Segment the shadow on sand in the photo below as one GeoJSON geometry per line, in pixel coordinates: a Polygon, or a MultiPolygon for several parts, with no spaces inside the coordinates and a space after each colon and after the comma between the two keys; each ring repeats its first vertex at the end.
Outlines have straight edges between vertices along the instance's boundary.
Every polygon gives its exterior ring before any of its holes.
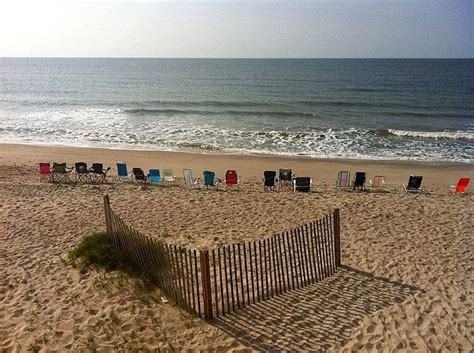
{"type": "Polygon", "coordinates": [[[352,329],[358,325],[363,318],[396,303],[401,303],[405,301],[407,296],[422,292],[419,288],[392,281],[344,266],[342,266],[335,275],[320,282],[279,296],[237,311],[225,317],[213,320],[212,324],[223,330],[244,344],[257,350],[271,351],[278,350],[298,351],[299,350],[324,351],[331,347],[339,344],[349,337],[352,329]]]}

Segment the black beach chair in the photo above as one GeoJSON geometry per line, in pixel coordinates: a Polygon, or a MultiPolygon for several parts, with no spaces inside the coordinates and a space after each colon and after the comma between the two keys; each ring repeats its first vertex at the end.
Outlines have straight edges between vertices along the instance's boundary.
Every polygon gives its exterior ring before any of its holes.
{"type": "Polygon", "coordinates": [[[99,163],[93,163],[91,168],[89,170],[89,175],[90,181],[97,182],[104,182],[106,181],[107,173],[111,168],[109,167],[106,169],[103,168],[103,164],[99,163]]]}
{"type": "Polygon", "coordinates": [[[366,172],[356,172],[355,179],[353,185],[353,190],[357,189],[360,190],[364,190],[365,186],[366,176],[366,172]]]}
{"type": "Polygon", "coordinates": [[[71,181],[70,178],[70,174],[73,169],[74,168],[68,167],[67,167],[66,163],[53,163],[52,172],[52,180],[53,182],[64,183],[68,183],[71,181]]]}
{"type": "Polygon", "coordinates": [[[90,180],[89,175],[89,170],[87,166],[87,163],[83,162],[78,162],[76,163],[75,164],[75,181],[78,182],[87,182],[90,180]]]}
{"type": "Polygon", "coordinates": [[[275,190],[278,182],[278,180],[276,177],[276,172],[274,171],[264,171],[264,176],[263,180],[264,186],[264,191],[267,190],[275,190]]]}
{"type": "Polygon", "coordinates": [[[142,169],[140,168],[133,168],[133,173],[135,181],[143,183],[145,183],[147,182],[147,178],[142,169]]]}
{"type": "Polygon", "coordinates": [[[292,188],[293,184],[293,179],[294,177],[292,173],[292,169],[279,169],[279,184],[281,189],[284,185],[285,186],[288,188],[292,188]]]}
{"type": "Polygon", "coordinates": [[[312,190],[312,179],[309,177],[297,177],[293,178],[293,190],[296,192],[311,192],[312,190]]]}
{"type": "Polygon", "coordinates": [[[421,186],[423,178],[423,176],[417,176],[411,175],[409,178],[408,184],[405,186],[404,184],[404,188],[406,192],[417,193],[421,192],[421,186]]]}

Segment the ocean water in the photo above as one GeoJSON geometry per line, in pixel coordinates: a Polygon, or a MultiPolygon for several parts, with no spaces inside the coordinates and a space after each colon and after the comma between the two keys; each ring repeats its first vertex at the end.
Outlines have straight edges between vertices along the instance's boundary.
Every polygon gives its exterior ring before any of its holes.
{"type": "Polygon", "coordinates": [[[285,155],[310,157],[379,160],[405,160],[474,163],[474,60],[382,59],[122,59],[0,58],[0,143],[17,143],[212,153],[285,155]]]}

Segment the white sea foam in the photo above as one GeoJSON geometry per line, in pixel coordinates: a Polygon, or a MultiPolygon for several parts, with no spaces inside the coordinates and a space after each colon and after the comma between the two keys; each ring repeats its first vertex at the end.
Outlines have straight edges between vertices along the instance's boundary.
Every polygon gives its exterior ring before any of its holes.
{"type": "Polygon", "coordinates": [[[387,129],[388,132],[393,135],[403,137],[417,137],[421,138],[444,139],[459,139],[474,140],[474,132],[456,131],[436,131],[432,132],[422,131],[410,131],[391,129],[387,129]]]}

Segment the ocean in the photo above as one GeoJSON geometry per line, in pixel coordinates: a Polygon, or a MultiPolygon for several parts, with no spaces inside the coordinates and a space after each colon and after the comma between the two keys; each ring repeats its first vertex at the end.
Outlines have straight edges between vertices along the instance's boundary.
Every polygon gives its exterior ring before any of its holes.
{"type": "Polygon", "coordinates": [[[255,154],[297,156],[319,158],[474,163],[474,59],[162,59],[40,58],[0,58],[0,142],[60,146],[68,146],[232,154],[255,154]]]}

